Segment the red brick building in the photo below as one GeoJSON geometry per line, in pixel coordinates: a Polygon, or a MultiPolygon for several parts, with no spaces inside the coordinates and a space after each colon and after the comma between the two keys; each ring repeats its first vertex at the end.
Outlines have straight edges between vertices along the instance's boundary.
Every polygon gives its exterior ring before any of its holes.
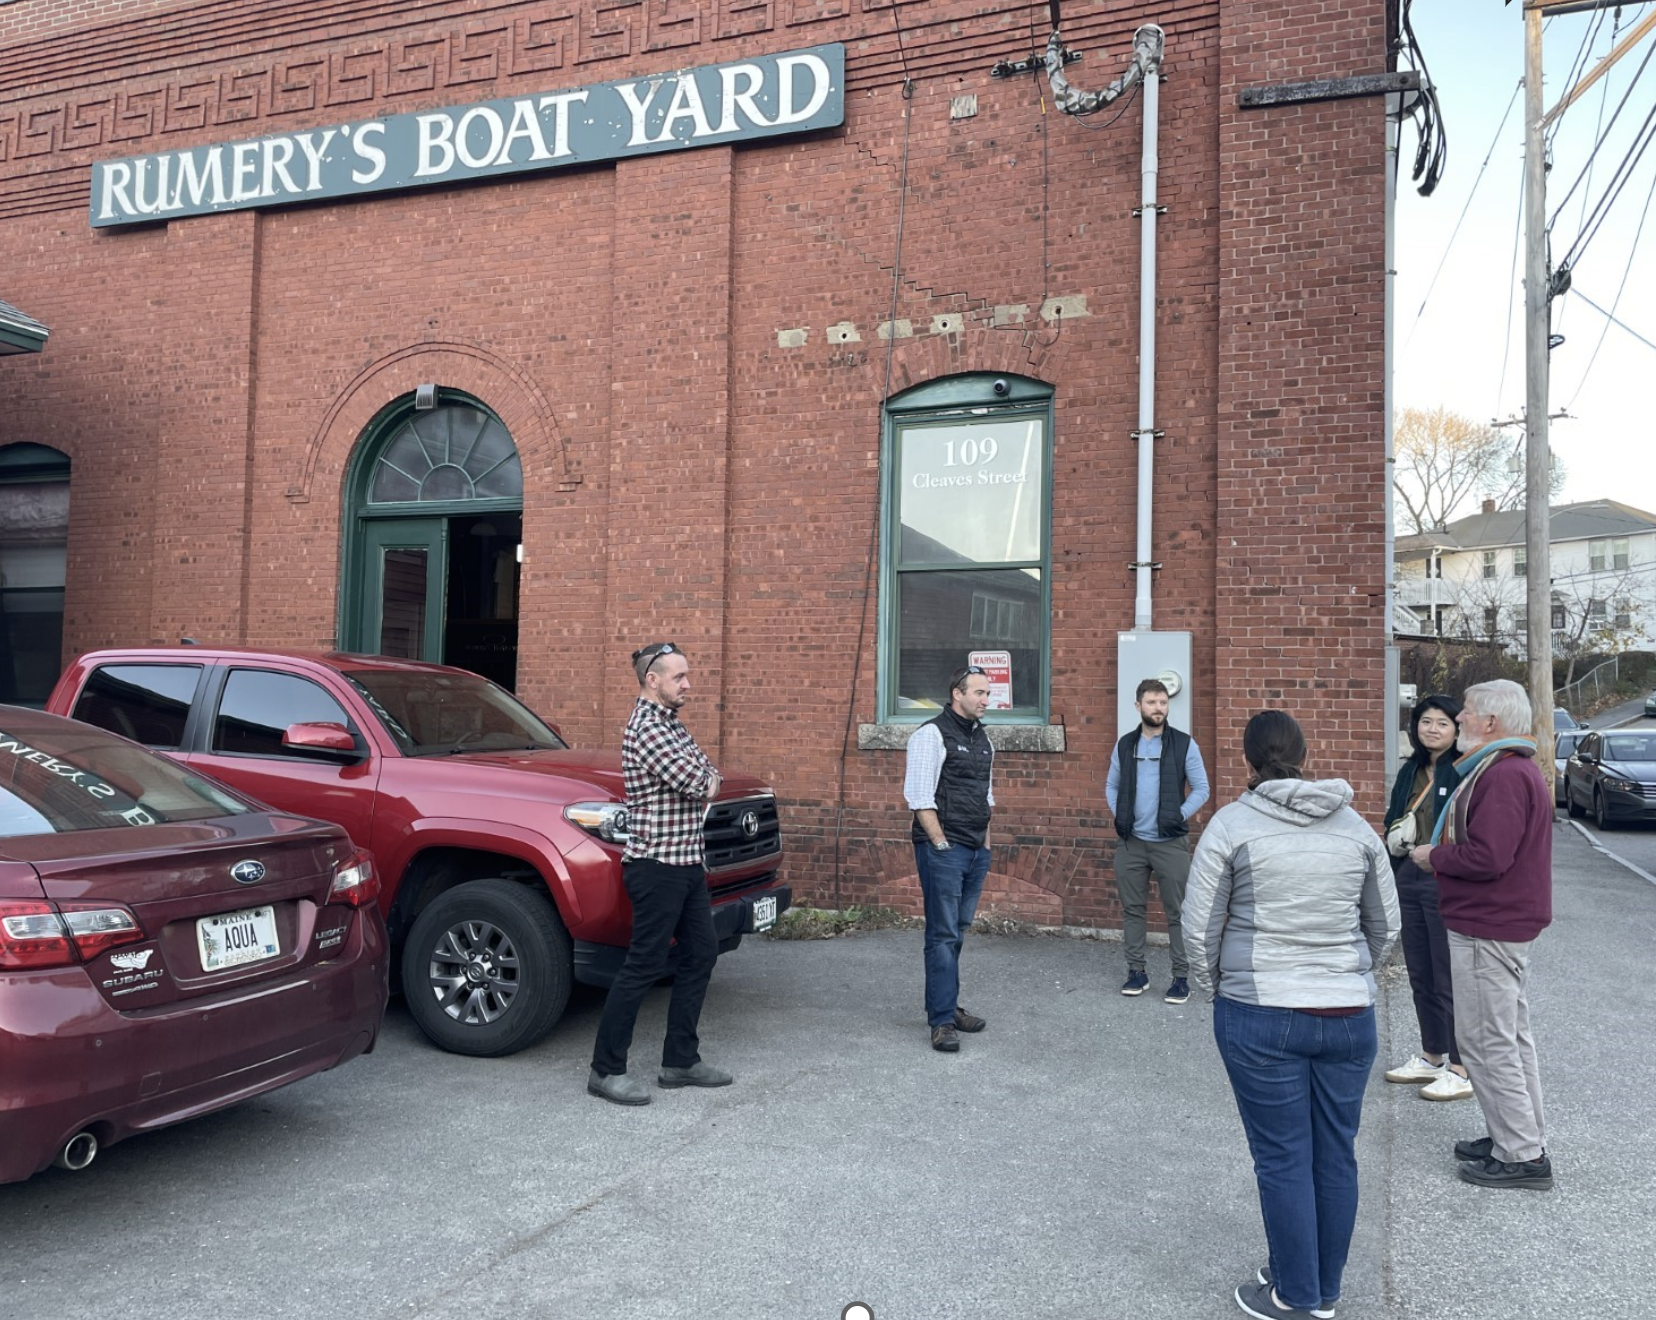
{"type": "MultiPolygon", "coordinates": [[[[997,853],[987,901],[1048,921],[1115,923],[1103,781],[1118,722],[1118,633],[1133,630],[1142,96],[1082,120],[1057,112],[1044,77],[989,75],[1047,42],[1048,4],[992,0],[182,0],[17,0],[0,8],[0,294],[52,328],[47,351],[0,362],[0,443],[55,450],[69,468],[62,647],[199,640],[422,652],[498,675],[581,744],[615,743],[634,693],[625,657],[645,640],[672,637],[694,660],[693,729],[715,758],[770,778],[783,801],[795,890],[822,902],[916,902],[897,744],[968,651],[1005,652],[1012,710],[999,716],[997,853]],[[624,82],[642,105],[659,75],[842,46],[841,124],[473,178],[269,205],[253,194],[306,179],[304,149],[228,146],[335,129],[363,144],[369,123],[624,82]],[[100,225],[93,166],[170,154],[172,174],[121,174],[115,197],[157,205],[148,223],[100,225]],[[216,213],[164,217],[162,201],[220,189],[216,213]],[[221,145],[217,182],[181,173],[185,150],[221,145]]],[[[1222,803],[1241,788],[1240,727],[1255,708],[1282,704],[1305,721],[1318,772],[1348,776],[1373,814],[1385,775],[1385,100],[1372,96],[1244,110],[1242,90],[1387,69],[1387,0],[1071,1],[1062,12],[1074,84],[1096,90],[1123,75],[1140,24],[1164,29],[1156,284],[1154,628],[1191,634],[1185,699],[1222,803]]]]}

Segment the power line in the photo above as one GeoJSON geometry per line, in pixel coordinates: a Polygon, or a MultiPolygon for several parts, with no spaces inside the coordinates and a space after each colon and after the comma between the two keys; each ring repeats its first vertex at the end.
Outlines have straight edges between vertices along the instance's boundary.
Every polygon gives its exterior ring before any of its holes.
{"type": "Polygon", "coordinates": [[[1522,78],[1516,84],[1511,97],[1480,167],[1468,196],[1423,298],[1404,345],[1405,352],[1419,324],[1440,275],[1445,265],[1492,157],[1523,84],[1522,78]]]}
{"type": "Polygon", "coordinates": [[[1547,227],[1549,233],[1562,215],[1565,207],[1576,190],[1590,176],[1596,156],[1614,128],[1618,118],[1656,51],[1656,43],[1653,43],[1638,66],[1609,122],[1598,135],[1581,171],[1559,202],[1547,227]]]}
{"type": "Polygon", "coordinates": [[[1509,275],[1509,300],[1507,312],[1502,365],[1494,413],[1499,414],[1509,360],[1512,341],[1512,329],[1515,294],[1518,283],[1517,267],[1522,221],[1524,211],[1523,200],[1527,183],[1526,177],[1530,164],[1527,159],[1520,172],[1519,203],[1515,215],[1513,253],[1509,275]]]}
{"type": "MultiPolygon", "coordinates": [[[[1602,139],[1604,127],[1604,112],[1608,102],[1609,81],[1605,80],[1601,89],[1601,97],[1593,135],[1595,142],[1602,139]]],[[[1618,5],[1615,12],[1609,49],[1614,50],[1620,35],[1621,23],[1621,9],[1618,5]]],[[[1578,224],[1584,222],[1587,210],[1587,197],[1590,192],[1592,161],[1590,157],[1588,167],[1589,171],[1583,196],[1582,211],[1578,224]]],[[[1562,333],[1568,307],[1567,301],[1559,310],[1554,329],[1562,333]]],[[[1571,77],[1569,85],[1575,86],[1575,78],[1571,77]]],[[[1561,114],[1554,127],[1562,122],[1561,114]]]]}
{"type": "Polygon", "coordinates": [[[1633,329],[1625,323],[1618,320],[1611,314],[1578,290],[1573,290],[1588,306],[1604,315],[1607,319],[1646,346],[1656,350],[1656,344],[1633,329]]]}
{"type": "Polygon", "coordinates": [[[1652,170],[1651,186],[1630,247],[1621,280],[1608,313],[1604,313],[1606,320],[1585,369],[1571,397],[1571,404],[1579,395],[1589,376],[1612,323],[1616,323],[1615,314],[1626,286],[1631,267],[1638,251],[1639,241],[1653,200],[1656,196],[1656,170],[1652,170]]]}
{"type": "MultiPolygon", "coordinates": [[[[1567,88],[1574,87],[1585,67],[1585,62],[1598,31],[1602,26],[1605,10],[1599,9],[1594,14],[1584,33],[1583,40],[1564,83],[1567,88]]],[[[1546,143],[1549,150],[1562,121],[1562,115],[1552,123],[1546,138],[1546,143]]]]}
{"type": "Polygon", "coordinates": [[[1618,165],[1610,183],[1589,217],[1586,228],[1579,233],[1560,263],[1560,268],[1572,268],[1601,229],[1610,211],[1656,133],[1652,128],[1656,121],[1656,102],[1651,109],[1633,142],[1618,165]]]}

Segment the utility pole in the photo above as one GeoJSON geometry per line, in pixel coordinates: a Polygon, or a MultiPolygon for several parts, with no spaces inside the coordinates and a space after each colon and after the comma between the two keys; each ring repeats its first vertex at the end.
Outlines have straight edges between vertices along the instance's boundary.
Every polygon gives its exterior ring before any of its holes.
{"type": "Polygon", "coordinates": [[[1532,732],[1538,747],[1537,763],[1550,783],[1555,769],[1551,750],[1553,730],[1553,671],[1551,637],[1549,385],[1550,292],[1546,250],[1546,165],[1543,121],[1542,0],[1525,0],[1525,96],[1526,492],[1525,510],[1528,683],[1532,707],[1532,732]]]}
{"type": "Polygon", "coordinates": [[[1550,114],[1543,111],[1542,25],[1544,17],[1619,7],[1621,0],[1522,0],[1525,29],[1525,88],[1526,406],[1526,590],[1528,673],[1538,765],[1551,783],[1555,759],[1547,752],[1553,737],[1553,679],[1551,619],[1549,392],[1552,278],[1546,254],[1546,151],[1543,131],[1560,114],[1634,44],[1656,27],[1656,15],[1647,16],[1586,79],[1570,90],[1550,114]]]}

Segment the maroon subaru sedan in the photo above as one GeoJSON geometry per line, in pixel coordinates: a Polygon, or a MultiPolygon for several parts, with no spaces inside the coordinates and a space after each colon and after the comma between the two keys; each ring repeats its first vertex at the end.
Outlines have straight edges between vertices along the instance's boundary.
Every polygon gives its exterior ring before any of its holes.
{"type": "Polygon", "coordinates": [[[388,945],[371,862],[339,827],[270,811],[140,746],[82,723],[32,710],[0,705],[0,1182],[24,1180],[50,1164],[83,1169],[105,1144],[224,1107],[337,1065],[373,1049],[387,1000],[388,945]]]}

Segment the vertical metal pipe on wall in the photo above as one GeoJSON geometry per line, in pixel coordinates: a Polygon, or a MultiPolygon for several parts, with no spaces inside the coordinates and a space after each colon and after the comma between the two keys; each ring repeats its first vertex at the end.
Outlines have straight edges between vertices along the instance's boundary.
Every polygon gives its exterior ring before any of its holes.
{"type": "Polygon", "coordinates": [[[1401,128],[1402,96],[1392,94],[1386,98],[1384,232],[1383,397],[1384,420],[1385,526],[1384,552],[1386,645],[1384,670],[1387,689],[1383,705],[1386,720],[1384,757],[1388,783],[1395,777],[1401,756],[1400,651],[1396,644],[1395,515],[1393,494],[1395,473],[1394,430],[1394,362],[1396,199],[1401,128]]]}
{"type": "Polygon", "coordinates": [[[1137,430],[1138,452],[1135,630],[1144,631],[1152,628],[1152,518],[1154,475],[1156,344],[1156,247],[1157,187],[1159,168],[1158,134],[1160,61],[1144,75],[1141,223],[1139,402],[1137,430]]]}

